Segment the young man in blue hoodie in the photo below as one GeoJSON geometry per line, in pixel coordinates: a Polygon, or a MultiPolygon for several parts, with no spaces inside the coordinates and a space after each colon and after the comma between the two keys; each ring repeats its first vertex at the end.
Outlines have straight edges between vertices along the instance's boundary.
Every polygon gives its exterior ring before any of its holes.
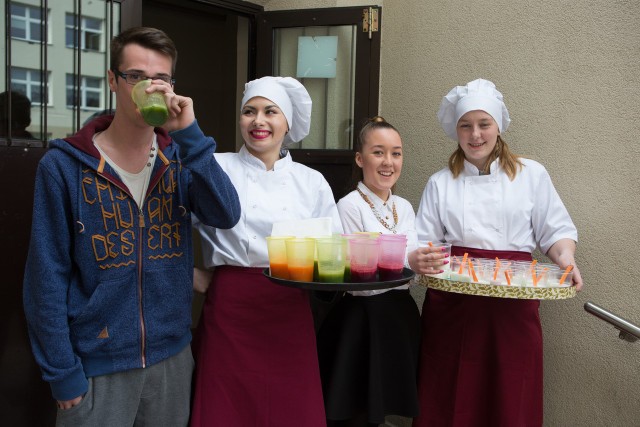
{"type": "Polygon", "coordinates": [[[161,30],[141,27],[128,30],[113,38],[108,83],[117,100],[116,114],[95,119],[70,138],[53,140],[37,169],[32,233],[25,274],[24,303],[33,351],[58,405],[57,426],[139,425],[152,426],[184,426],[188,423],[193,362],[190,340],[193,259],[191,235],[191,213],[213,228],[232,228],[240,218],[240,206],[235,188],[214,158],[215,141],[202,133],[195,118],[192,100],[173,92],[176,49],[170,38],[161,30]],[[154,128],[146,123],[130,96],[134,83],[152,78],[148,92],[162,92],[170,113],[165,125],[154,128]]]}

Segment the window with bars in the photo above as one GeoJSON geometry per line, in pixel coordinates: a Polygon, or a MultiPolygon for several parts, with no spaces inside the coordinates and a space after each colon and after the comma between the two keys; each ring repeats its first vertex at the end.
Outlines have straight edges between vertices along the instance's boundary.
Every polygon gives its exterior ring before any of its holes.
{"type": "Polygon", "coordinates": [[[79,17],[68,12],[65,17],[65,42],[67,47],[72,48],[78,48],[85,50],[99,52],[103,50],[102,38],[103,34],[103,20],[85,16],[79,17]],[[77,21],[80,20],[80,28],[78,29],[77,21]],[[80,37],[80,43],[78,43],[78,37],[80,37]]]}
{"type": "Polygon", "coordinates": [[[29,98],[32,106],[37,105],[49,105],[50,97],[48,93],[49,84],[48,83],[50,72],[46,72],[47,78],[43,85],[42,80],[42,73],[40,69],[32,69],[17,67],[11,67],[11,90],[21,93],[29,98]]]}
{"type": "Polygon", "coordinates": [[[11,20],[11,37],[15,39],[41,43],[43,41],[42,20],[43,14],[40,7],[12,2],[10,6],[11,20]]]}
{"type": "Polygon", "coordinates": [[[81,76],[79,86],[77,83],[76,75],[72,74],[66,74],[66,104],[68,108],[72,108],[76,106],[86,110],[96,111],[104,108],[102,99],[103,89],[103,79],[95,77],[85,76],[81,76]],[[80,102],[78,106],[76,100],[76,90],[79,91],[79,98],[80,102]]]}
{"type": "MultiPolygon", "coordinates": [[[[121,20],[121,0],[0,0],[0,9],[5,10],[6,36],[0,43],[4,45],[4,54],[0,56],[0,82],[4,82],[4,86],[0,86],[0,129],[10,129],[0,133],[0,146],[17,144],[22,145],[21,135],[29,134],[44,144],[48,138],[63,138],[75,133],[92,115],[103,110],[115,108],[115,102],[110,93],[106,79],[106,71],[109,66],[109,43],[112,37],[120,32],[121,20]],[[24,122],[29,124],[26,129],[15,129],[9,126],[12,118],[24,114],[25,104],[30,111],[30,116],[24,122]]],[[[139,5],[142,0],[129,0],[139,5]]],[[[32,139],[28,144],[34,144],[32,139]]]]}

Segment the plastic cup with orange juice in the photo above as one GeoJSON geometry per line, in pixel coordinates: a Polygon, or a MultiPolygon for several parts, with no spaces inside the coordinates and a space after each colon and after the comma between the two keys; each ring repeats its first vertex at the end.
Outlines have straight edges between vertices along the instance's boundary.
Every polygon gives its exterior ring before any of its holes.
{"type": "Polygon", "coordinates": [[[286,244],[285,243],[287,239],[293,238],[293,236],[266,236],[269,261],[270,273],[271,276],[285,279],[289,279],[288,265],[287,260],[286,244]]]}
{"type": "Polygon", "coordinates": [[[290,280],[305,282],[313,282],[315,255],[315,239],[311,238],[293,238],[285,240],[287,256],[287,261],[289,276],[290,280]]]}

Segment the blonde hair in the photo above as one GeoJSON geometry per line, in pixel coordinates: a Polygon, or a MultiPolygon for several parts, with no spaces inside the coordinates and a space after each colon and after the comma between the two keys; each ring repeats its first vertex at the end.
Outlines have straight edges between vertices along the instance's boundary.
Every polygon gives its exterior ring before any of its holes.
{"type": "MultiPolygon", "coordinates": [[[[522,168],[524,164],[520,161],[520,157],[511,152],[505,141],[498,134],[496,144],[492,152],[481,170],[482,173],[489,173],[491,163],[498,158],[501,169],[505,171],[510,180],[513,181],[516,175],[522,168]]],[[[452,173],[454,178],[457,178],[464,168],[464,163],[465,157],[463,149],[459,146],[450,157],[448,163],[449,168],[452,173]]]]}

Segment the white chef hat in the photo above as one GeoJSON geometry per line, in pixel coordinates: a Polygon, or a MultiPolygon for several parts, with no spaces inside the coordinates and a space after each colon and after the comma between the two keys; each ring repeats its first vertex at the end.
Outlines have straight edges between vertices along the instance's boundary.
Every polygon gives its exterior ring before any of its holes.
{"type": "Polygon", "coordinates": [[[468,83],[464,86],[457,86],[450,90],[448,94],[443,97],[437,116],[442,128],[449,137],[457,141],[458,139],[456,129],[457,124],[460,118],[467,112],[477,110],[481,110],[491,115],[497,124],[500,132],[506,131],[510,123],[509,113],[503,101],[503,94],[496,89],[495,84],[490,81],[482,79],[477,79],[468,83]]]}
{"type": "Polygon", "coordinates": [[[283,113],[287,121],[289,127],[289,131],[285,137],[285,144],[289,142],[297,142],[303,139],[309,133],[311,116],[312,102],[311,98],[305,87],[296,79],[289,77],[277,77],[267,76],[246,83],[241,108],[251,99],[255,97],[262,97],[268,99],[276,104],[283,113]]]}

